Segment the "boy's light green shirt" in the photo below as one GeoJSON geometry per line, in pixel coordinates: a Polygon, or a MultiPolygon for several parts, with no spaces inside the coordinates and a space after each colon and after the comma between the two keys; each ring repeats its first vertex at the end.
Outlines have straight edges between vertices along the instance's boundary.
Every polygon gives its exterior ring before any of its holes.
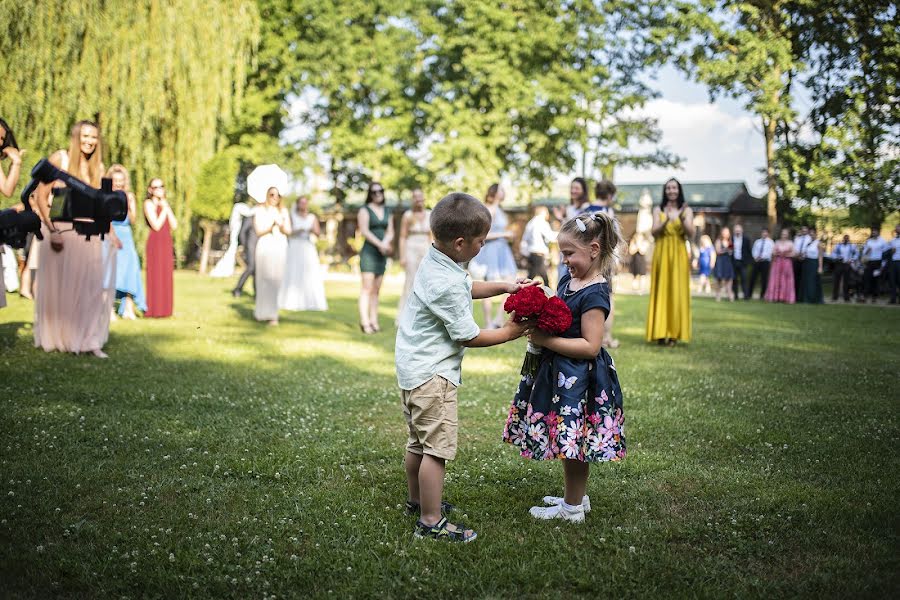
{"type": "Polygon", "coordinates": [[[461,383],[461,364],[465,349],[461,343],[477,337],[481,331],[472,315],[472,280],[463,268],[446,255],[432,246],[422,261],[416,273],[412,289],[399,319],[395,350],[395,360],[399,387],[404,390],[414,390],[437,374],[459,387],[461,383]]]}

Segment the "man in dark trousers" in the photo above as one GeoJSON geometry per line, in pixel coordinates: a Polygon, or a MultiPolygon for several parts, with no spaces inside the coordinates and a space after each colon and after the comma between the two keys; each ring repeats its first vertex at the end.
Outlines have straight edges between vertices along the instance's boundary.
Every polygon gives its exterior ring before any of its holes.
{"type": "Polygon", "coordinates": [[[733,289],[735,298],[740,298],[749,299],[750,290],[748,290],[746,268],[752,261],[750,241],[743,234],[743,229],[741,224],[735,224],[733,230],[733,245],[734,251],[733,258],[734,272],[733,289]]]}
{"type": "Polygon", "coordinates": [[[844,235],[842,243],[836,245],[833,250],[832,255],[834,268],[833,271],[833,281],[832,302],[836,302],[841,291],[843,288],[843,297],[845,302],[850,302],[850,282],[852,263],[858,259],[859,255],[858,249],[854,244],[850,243],[849,235],[844,235]]]}
{"type": "Polygon", "coordinates": [[[241,227],[238,239],[243,251],[246,267],[232,293],[233,297],[238,297],[242,294],[243,288],[248,278],[254,276],[253,286],[255,296],[255,253],[257,241],[257,235],[255,229],[253,212],[250,215],[244,216],[241,223],[241,227]]]}
{"type": "Polygon", "coordinates": [[[768,228],[763,228],[761,232],[761,237],[754,242],[752,249],[752,254],[753,262],[751,266],[751,273],[747,297],[752,298],[758,276],[761,281],[761,288],[760,299],[764,299],[767,288],[774,246],[774,242],[770,237],[768,228]]]}

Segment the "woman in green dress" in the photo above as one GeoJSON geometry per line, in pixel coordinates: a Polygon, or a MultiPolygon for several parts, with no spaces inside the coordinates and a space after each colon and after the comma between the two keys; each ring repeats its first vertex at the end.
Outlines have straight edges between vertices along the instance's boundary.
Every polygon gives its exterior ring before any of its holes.
{"type": "Polygon", "coordinates": [[[364,238],[364,243],[360,252],[360,269],[362,277],[362,286],[359,301],[360,329],[368,335],[380,331],[378,319],[379,296],[388,256],[392,254],[394,231],[390,210],[386,207],[384,189],[380,183],[371,182],[368,188],[365,205],[358,211],[357,218],[358,229],[364,238]]]}

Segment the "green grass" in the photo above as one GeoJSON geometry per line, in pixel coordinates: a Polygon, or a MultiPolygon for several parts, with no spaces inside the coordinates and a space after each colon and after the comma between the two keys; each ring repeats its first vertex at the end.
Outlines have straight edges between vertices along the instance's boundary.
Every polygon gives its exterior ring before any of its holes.
{"type": "MultiPolygon", "coordinates": [[[[671,350],[642,342],[647,297],[617,298],[617,365],[625,395],[628,459],[594,467],[589,484],[593,510],[583,527],[534,521],[526,512],[542,495],[561,491],[560,464],[527,461],[499,440],[525,343],[468,352],[460,396],[460,454],[448,469],[446,494],[480,535],[474,545],[454,545],[412,540],[413,520],[400,510],[406,495],[402,459],[406,434],[394,375],[391,331],[364,338],[356,328],[354,283],[329,283],[330,313],[286,314],[279,329],[253,322],[251,298],[233,300],[227,292],[230,282],[177,273],[176,319],[113,323],[107,360],[38,351],[32,347],[31,304],[14,297],[0,313],[0,585],[4,597],[487,597],[491,598],[596,597],[874,597],[896,595],[900,586],[897,390],[900,310],[865,306],[779,306],[694,300],[694,343],[671,350]]],[[[394,321],[397,289],[387,289],[382,324],[394,321]]]]}

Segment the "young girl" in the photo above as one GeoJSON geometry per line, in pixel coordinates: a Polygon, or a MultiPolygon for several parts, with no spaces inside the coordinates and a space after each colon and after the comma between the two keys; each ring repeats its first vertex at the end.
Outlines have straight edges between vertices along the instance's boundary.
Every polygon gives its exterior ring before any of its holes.
{"type": "Polygon", "coordinates": [[[562,519],[580,523],[591,507],[586,492],[590,463],[623,459],[626,453],[623,424],[622,394],[613,360],[601,344],[604,334],[604,324],[610,312],[610,287],[608,281],[615,258],[615,249],[621,241],[613,219],[604,213],[577,216],[566,222],[559,231],[558,244],[568,271],[559,282],[557,294],[569,307],[573,316],[572,326],[560,336],[550,336],[535,329],[530,340],[543,348],[541,364],[534,379],[524,375],[514,398],[503,434],[503,440],[519,447],[523,456],[539,460],[563,459],[565,488],[563,497],[546,496],[543,501],[550,506],[533,506],[529,512],[537,519],[562,519]]]}
{"type": "Polygon", "coordinates": [[[700,248],[698,260],[699,282],[699,293],[711,293],[711,286],[709,278],[712,272],[712,268],[714,264],[713,244],[711,238],[705,234],[701,236],[700,248]]]}
{"type": "Polygon", "coordinates": [[[717,280],[716,299],[718,303],[721,299],[721,294],[724,288],[727,299],[733,302],[735,299],[732,283],[735,275],[732,259],[733,253],[733,245],[730,231],[728,227],[723,227],[715,243],[716,260],[714,270],[714,274],[717,280]]]}

